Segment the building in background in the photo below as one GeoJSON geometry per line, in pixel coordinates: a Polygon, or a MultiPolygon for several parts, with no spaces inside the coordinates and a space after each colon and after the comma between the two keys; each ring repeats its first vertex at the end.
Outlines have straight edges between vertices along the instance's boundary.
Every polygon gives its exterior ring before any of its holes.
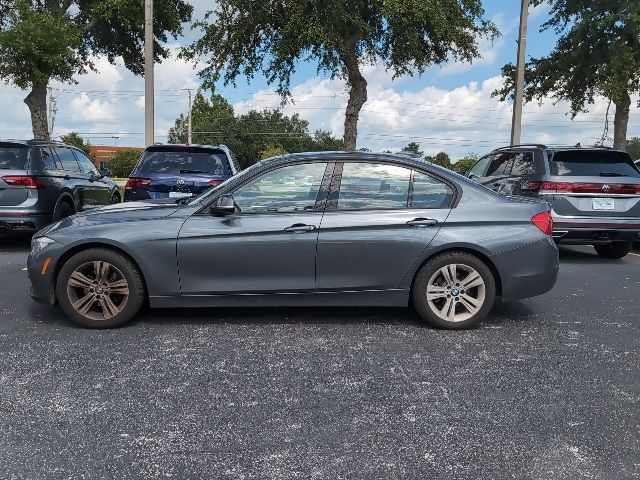
{"type": "Polygon", "coordinates": [[[124,150],[128,150],[139,151],[141,154],[145,148],[138,147],[118,146],[90,145],[90,153],[94,160],[96,165],[100,168],[108,168],[108,164],[110,159],[118,152],[124,150]]]}

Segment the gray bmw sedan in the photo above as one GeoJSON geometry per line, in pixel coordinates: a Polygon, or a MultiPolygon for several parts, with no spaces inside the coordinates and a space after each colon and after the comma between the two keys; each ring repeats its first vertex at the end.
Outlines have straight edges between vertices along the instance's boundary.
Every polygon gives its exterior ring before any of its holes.
{"type": "Polygon", "coordinates": [[[402,155],[362,153],[327,152],[287,155],[264,160],[199,196],[172,203],[134,202],[109,206],[63,219],[39,232],[33,239],[28,264],[33,299],[60,307],[72,321],[84,327],[106,328],[120,326],[133,318],[147,299],[151,307],[285,306],[413,306],[424,320],[439,328],[460,329],[476,326],[490,311],[497,295],[508,301],[543,294],[554,286],[558,270],[558,251],[552,239],[552,223],[548,205],[540,201],[500,196],[468,179],[420,159],[402,155]]]}

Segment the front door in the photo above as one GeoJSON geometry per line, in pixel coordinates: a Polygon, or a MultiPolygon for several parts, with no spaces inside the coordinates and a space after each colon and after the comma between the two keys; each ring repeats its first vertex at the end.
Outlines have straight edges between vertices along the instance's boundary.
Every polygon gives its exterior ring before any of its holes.
{"type": "MultiPolygon", "coordinates": [[[[344,163],[337,202],[331,201],[325,213],[318,241],[317,266],[317,288],[321,290],[385,290],[397,288],[413,265],[428,247],[448,217],[454,196],[454,189],[446,183],[422,172],[391,164],[367,162],[344,163]]],[[[336,172],[342,167],[338,163],[336,172]]]]}
{"type": "Polygon", "coordinates": [[[110,186],[104,180],[104,176],[100,175],[94,164],[82,151],[75,149],[73,151],[78,161],[82,172],[87,178],[87,183],[85,187],[85,203],[89,206],[98,206],[110,204],[111,196],[110,186]]]}
{"type": "Polygon", "coordinates": [[[319,198],[323,178],[328,171],[328,163],[298,163],[259,174],[231,192],[237,207],[236,213],[219,218],[206,212],[190,217],[181,229],[178,240],[178,261],[182,295],[197,295],[312,291],[315,287],[315,269],[317,240],[325,205],[319,198]]]}

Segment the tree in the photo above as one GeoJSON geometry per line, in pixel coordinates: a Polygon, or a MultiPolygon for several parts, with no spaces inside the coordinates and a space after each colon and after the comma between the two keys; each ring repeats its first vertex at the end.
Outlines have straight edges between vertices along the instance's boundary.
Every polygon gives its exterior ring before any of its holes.
{"type": "Polygon", "coordinates": [[[449,169],[453,169],[452,166],[450,158],[448,154],[444,152],[440,152],[430,161],[435,164],[443,167],[449,169]]]}
{"type": "MultiPolygon", "coordinates": [[[[213,93],[210,99],[205,98],[203,92],[199,90],[196,94],[192,106],[192,139],[194,144],[212,144],[227,143],[229,135],[235,128],[235,118],[234,109],[225,98],[218,94],[213,93]]],[[[169,131],[168,139],[170,143],[186,144],[188,137],[186,115],[181,114],[169,131]]]]}
{"type": "Polygon", "coordinates": [[[396,77],[409,74],[422,74],[429,66],[451,60],[469,62],[478,57],[477,39],[482,36],[493,37],[498,32],[492,23],[483,19],[484,13],[480,0],[355,0],[351,1],[339,0],[217,0],[217,9],[195,25],[203,29],[203,35],[185,52],[189,56],[207,55],[210,63],[201,73],[207,84],[212,85],[219,79],[234,84],[238,76],[252,77],[257,73],[263,73],[270,84],[277,83],[277,91],[286,98],[290,91],[290,83],[299,61],[318,61],[318,70],[345,80],[349,90],[349,99],[345,110],[344,143],[346,150],[356,150],[357,125],[361,109],[367,100],[367,82],[361,71],[362,64],[381,65],[396,77]]]}
{"type": "MultiPolygon", "coordinates": [[[[614,147],[624,149],[626,145],[626,139],[632,94],[640,91],[640,3],[636,0],[599,1],[589,0],[552,0],[551,18],[542,26],[542,30],[553,29],[559,36],[554,50],[545,57],[533,58],[528,62],[525,77],[525,101],[536,99],[541,102],[547,95],[570,103],[572,118],[592,104],[596,95],[603,95],[616,106],[614,121],[614,147]]],[[[503,74],[507,79],[503,88],[493,93],[503,100],[512,94],[514,89],[515,67],[511,64],[503,66],[503,74]]],[[[547,0],[531,0],[531,5],[538,5],[547,0]]]]}
{"type": "Polygon", "coordinates": [[[62,141],[66,143],[74,146],[78,148],[88,155],[87,156],[91,157],[90,149],[90,145],[84,141],[84,139],[76,132],[71,132],[61,136],[62,141]]]}
{"type": "Polygon", "coordinates": [[[281,147],[279,146],[274,146],[270,145],[263,149],[260,153],[260,159],[264,159],[278,156],[287,154],[288,152],[281,147]]]}
{"type": "Polygon", "coordinates": [[[634,137],[628,141],[627,146],[627,151],[630,155],[634,161],[639,160],[640,160],[640,137],[634,137]]]}
{"type": "Polygon", "coordinates": [[[408,145],[403,148],[402,149],[403,152],[413,153],[414,154],[423,157],[424,153],[421,149],[420,151],[420,146],[418,143],[414,142],[410,142],[408,145]]]}
{"type": "Polygon", "coordinates": [[[479,157],[475,154],[470,154],[460,159],[452,166],[455,171],[461,174],[464,174],[470,170],[477,161],[479,157]]]}
{"type": "Polygon", "coordinates": [[[112,176],[121,178],[128,177],[140,158],[141,152],[137,150],[118,150],[108,162],[108,167],[112,176]]]}
{"type": "MultiPolygon", "coordinates": [[[[29,92],[24,100],[30,111],[34,138],[49,138],[50,134],[47,121],[47,88],[51,81],[72,82],[75,75],[84,73],[94,68],[93,57],[101,54],[113,62],[121,56],[126,67],[138,75],[143,73],[144,10],[142,1],[100,0],[3,0],[0,9],[0,77],[6,82],[29,92]]],[[[184,0],[156,0],[154,17],[155,51],[156,61],[167,57],[168,51],[163,45],[167,40],[167,35],[177,36],[182,31],[183,23],[190,20],[193,7],[184,0]]]]}

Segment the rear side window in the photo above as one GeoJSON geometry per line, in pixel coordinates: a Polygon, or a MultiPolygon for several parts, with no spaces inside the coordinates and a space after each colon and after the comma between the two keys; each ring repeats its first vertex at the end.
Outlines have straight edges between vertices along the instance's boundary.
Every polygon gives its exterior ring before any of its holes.
{"type": "Polygon", "coordinates": [[[514,155],[513,164],[511,174],[519,176],[524,175],[532,175],[536,173],[536,170],[534,160],[534,156],[532,152],[522,152],[514,155]]]}
{"type": "Polygon", "coordinates": [[[0,170],[28,170],[28,147],[24,147],[0,144],[0,170]]]}
{"type": "Polygon", "coordinates": [[[137,173],[156,173],[179,174],[200,173],[214,175],[225,175],[229,176],[232,174],[228,159],[225,153],[221,151],[213,151],[205,149],[193,148],[185,148],[184,150],[168,149],[162,150],[158,149],[148,150],[144,153],[139,165],[136,169],[137,173]]]}
{"type": "Polygon", "coordinates": [[[429,209],[435,209],[448,208],[453,199],[454,193],[451,187],[444,183],[427,175],[420,172],[414,171],[412,189],[409,203],[412,208],[429,209]]]}
{"type": "Polygon", "coordinates": [[[617,177],[619,176],[640,178],[640,172],[634,165],[629,155],[625,153],[621,152],[602,150],[593,151],[571,150],[556,152],[552,157],[550,163],[551,174],[555,176],[581,176],[604,177],[617,177]]]}
{"type": "Polygon", "coordinates": [[[504,153],[502,154],[494,155],[491,160],[488,167],[487,172],[485,176],[496,176],[507,175],[510,173],[513,163],[514,158],[514,154],[510,153],[504,153]]]}
{"type": "Polygon", "coordinates": [[[65,171],[70,172],[80,172],[80,169],[72,150],[68,148],[60,147],[56,147],[55,149],[58,159],[61,163],[65,171]]]}
{"type": "Polygon", "coordinates": [[[48,170],[56,170],[62,167],[60,165],[57,161],[56,157],[52,151],[49,147],[40,147],[41,154],[41,158],[43,169],[48,170]]]}
{"type": "Polygon", "coordinates": [[[392,209],[407,208],[409,187],[411,176],[411,170],[406,168],[393,165],[377,163],[345,163],[343,168],[341,184],[338,202],[338,210],[366,209],[392,209]]]}

